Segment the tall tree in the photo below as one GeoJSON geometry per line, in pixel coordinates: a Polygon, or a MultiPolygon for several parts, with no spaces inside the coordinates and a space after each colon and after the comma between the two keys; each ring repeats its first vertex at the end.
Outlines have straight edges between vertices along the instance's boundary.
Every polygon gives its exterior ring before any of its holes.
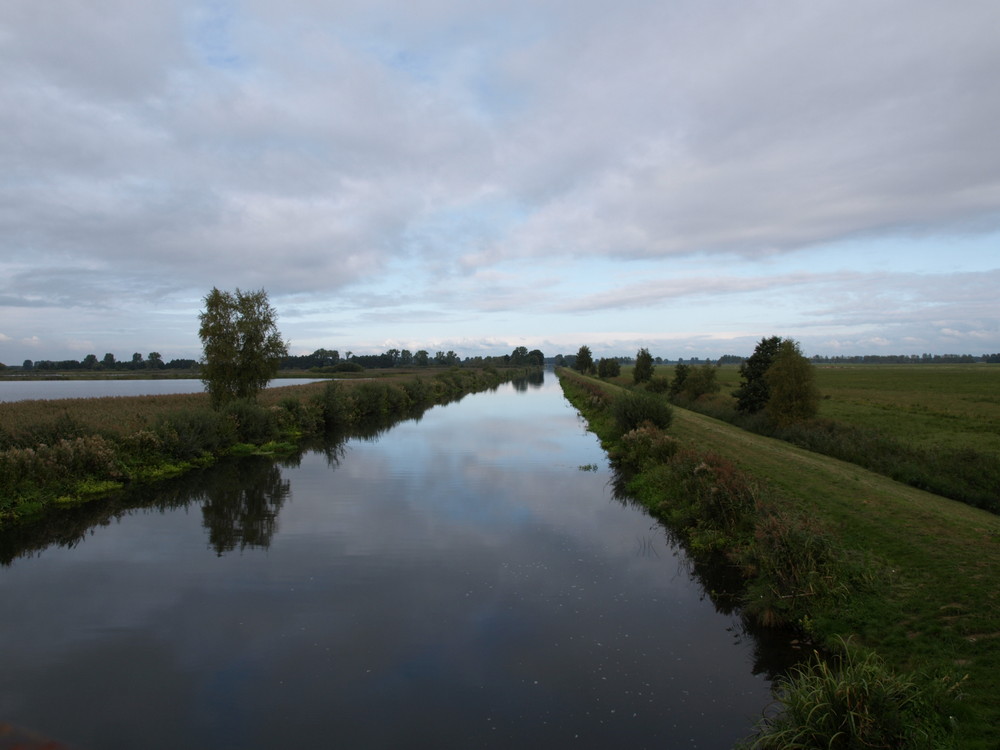
{"type": "Polygon", "coordinates": [[[764,375],[769,391],[769,397],[766,407],[766,412],[776,423],[784,425],[816,416],[819,404],[819,393],[815,383],[815,373],[813,364],[803,356],[798,343],[789,338],[781,342],[777,355],[764,375]]]}
{"type": "Polygon", "coordinates": [[[226,292],[214,288],[205,298],[205,309],[199,316],[201,323],[199,333],[203,346],[202,378],[215,407],[236,399],[255,399],[258,394],[276,374],[281,358],[287,355],[287,344],[283,340],[276,326],[277,312],[270,304],[265,290],[244,292],[237,288],[234,293],[226,292]]]}
{"type": "Polygon", "coordinates": [[[102,360],[102,364],[105,369],[114,369],[116,365],[116,362],[114,354],[109,352],[105,354],[102,360]]]}
{"type": "Polygon", "coordinates": [[[147,367],[154,369],[162,369],[165,365],[159,352],[150,352],[147,361],[147,367]]]}
{"type": "Polygon", "coordinates": [[[577,352],[574,368],[578,371],[584,374],[590,373],[594,368],[594,364],[591,351],[589,347],[583,344],[577,352]]]}
{"type": "Polygon", "coordinates": [[[733,394],[737,399],[737,410],[746,413],[757,413],[766,407],[770,394],[769,388],[765,375],[778,353],[783,338],[776,336],[760,340],[753,353],[740,367],[741,384],[733,394]]]}
{"type": "Polygon", "coordinates": [[[633,372],[633,380],[635,384],[646,382],[652,379],[654,368],[652,356],[646,348],[640,348],[636,356],[636,360],[633,372]]]}

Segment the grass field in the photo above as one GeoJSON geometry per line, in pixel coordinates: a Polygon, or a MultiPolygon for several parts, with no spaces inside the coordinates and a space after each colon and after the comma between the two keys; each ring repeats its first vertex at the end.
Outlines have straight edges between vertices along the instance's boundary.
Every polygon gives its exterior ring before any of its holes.
{"type": "MultiPolygon", "coordinates": [[[[820,607],[811,613],[810,630],[826,644],[838,636],[874,650],[897,672],[918,671],[937,679],[962,680],[957,740],[959,747],[996,750],[1000,745],[1000,616],[1000,517],[903,484],[851,464],[744,430],[701,414],[675,407],[670,433],[684,446],[726,458],[763,482],[782,507],[801,512],[829,531],[838,548],[876,559],[879,585],[874,593],[861,592],[836,607],[820,607]]],[[[873,394],[920,393],[941,382],[928,372],[922,386],[923,371],[895,373],[880,367],[869,372],[873,394]],[[903,382],[893,384],[893,377],[902,377],[903,382]]],[[[863,374],[833,372],[830,379],[840,378],[856,390],[863,374]]]]}
{"type": "Polygon", "coordinates": [[[834,529],[840,543],[847,549],[876,553],[892,573],[891,584],[876,597],[858,601],[840,611],[823,615],[818,627],[870,645],[896,669],[968,674],[969,735],[963,746],[997,748],[988,739],[993,728],[1000,725],[1000,611],[1000,519],[988,513],[898,483],[858,467],[741,430],[691,411],[677,409],[671,433],[683,441],[728,457],[775,488],[786,501],[805,510],[834,529]]]}
{"type": "MultiPolygon", "coordinates": [[[[819,416],[845,423],[879,430],[906,443],[928,448],[970,449],[1000,455],[1000,365],[979,363],[952,365],[816,365],[816,381],[822,397],[819,416]]],[[[728,365],[718,368],[718,380],[722,387],[721,393],[726,396],[739,385],[738,366],[728,365]]],[[[673,375],[673,366],[660,366],[656,374],[673,375]]]]}

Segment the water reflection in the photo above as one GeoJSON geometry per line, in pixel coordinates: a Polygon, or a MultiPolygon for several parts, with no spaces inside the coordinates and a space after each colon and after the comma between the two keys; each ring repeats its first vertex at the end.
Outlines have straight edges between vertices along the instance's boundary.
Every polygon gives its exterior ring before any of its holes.
{"type": "Polygon", "coordinates": [[[218,555],[237,549],[243,550],[248,547],[267,548],[276,530],[278,513],[290,493],[290,483],[283,478],[280,467],[267,459],[229,464],[223,470],[213,473],[203,493],[202,508],[203,522],[209,533],[209,542],[218,555]]]}
{"type": "Polygon", "coordinates": [[[553,384],[540,381],[466,399],[368,439],[328,444],[275,463],[256,458],[220,466],[117,500],[103,519],[85,507],[61,530],[63,544],[0,570],[0,597],[15,604],[0,624],[3,669],[0,674],[1,717],[87,747],[116,748],[344,746],[349,747],[607,747],[611,745],[723,748],[745,734],[768,699],[768,683],[754,674],[759,657],[735,615],[690,579],[708,580],[651,518],[612,499],[602,451],[553,384]]]}

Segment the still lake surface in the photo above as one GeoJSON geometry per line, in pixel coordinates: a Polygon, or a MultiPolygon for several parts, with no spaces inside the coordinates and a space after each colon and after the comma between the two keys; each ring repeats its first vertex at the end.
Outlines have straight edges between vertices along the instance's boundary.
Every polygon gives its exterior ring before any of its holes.
{"type": "Polygon", "coordinates": [[[0,718],[83,748],[239,748],[310,747],[378,748],[645,747],[725,748],[746,735],[771,696],[761,645],[743,631],[738,616],[718,611],[665,531],[642,511],[614,498],[607,463],[600,445],[562,395],[553,373],[543,383],[508,385],[430,410],[418,421],[403,422],[377,437],[309,451],[282,463],[257,458],[226,463],[128,497],[105,519],[93,504],[69,511],[53,542],[35,530],[0,536],[0,718]]]}
{"type": "MultiPolygon", "coordinates": [[[[202,380],[185,378],[169,379],[119,379],[109,378],[90,380],[16,380],[0,381],[0,401],[8,402],[37,399],[92,398],[115,396],[134,396],[197,393],[205,390],[202,380]]],[[[310,378],[291,378],[271,380],[270,386],[275,387],[308,383],[317,381],[310,378]]]]}

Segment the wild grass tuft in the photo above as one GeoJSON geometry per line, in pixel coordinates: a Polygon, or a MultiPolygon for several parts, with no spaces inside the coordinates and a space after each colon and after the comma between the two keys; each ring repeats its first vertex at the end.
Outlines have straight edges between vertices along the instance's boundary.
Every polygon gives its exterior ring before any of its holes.
{"type": "Polygon", "coordinates": [[[856,748],[928,749],[953,747],[955,723],[950,710],[958,697],[961,682],[948,678],[935,680],[914,674],[897,675],[890,671],[882,660],[870,652],[859,655],[849,650],[845,644],[843,653],[836,656],[831,663],[817,655],[808,665],[797,668],[777,685],[776,713],[760,721],[756,734],[742,746],[748,750],[787,750],[791,748],[827,748],[831,750],[852,750],[856,748]]]}

